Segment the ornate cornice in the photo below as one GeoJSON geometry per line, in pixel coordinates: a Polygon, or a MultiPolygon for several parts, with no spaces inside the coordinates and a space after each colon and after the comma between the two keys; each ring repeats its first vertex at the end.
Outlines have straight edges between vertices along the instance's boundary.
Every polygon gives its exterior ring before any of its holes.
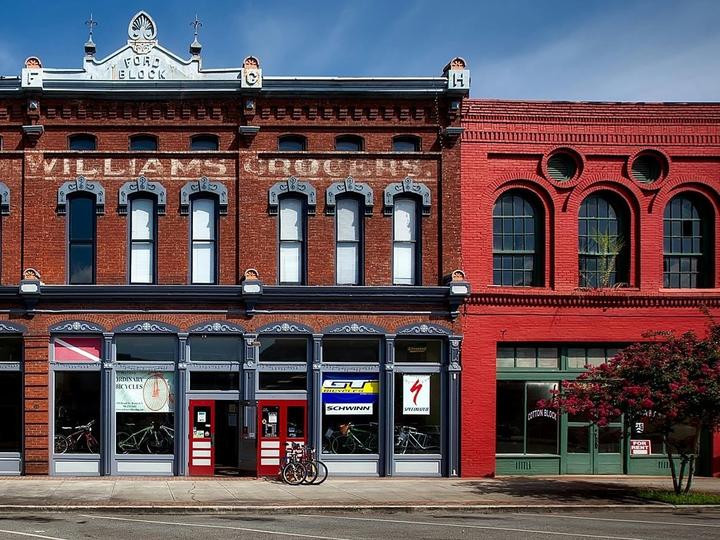
{"type": "Polygon", "coordinates": [[[188,329],[188,333],[203,333],[226,334],[241,334],[245,333],[245,329],[238,325],[224,321],[213,321],[209,322],[201,323],[193,326],[188,329]]]}
{"type": "Polygon", "coordinates": [[[106,330],[101,326],[95,323],[79,320],[73,320],[69,321],[65,321],[49,326],[49,333],[104,333],[106,330]]]}
{"type": "Polygon", "coordinates": [[[166,198],[166,190],[161,183],[150,181],[144,176],[140,176],[136,180],[127,182],[119,189],[118,214],[127,214],[128,208],[129,196],[141,193],[148,194],[156,197],[157,205],[157,213],[161,215],[165,214],[166,198]]]}
{"type": "Polygon", "coordinates": [[[113,332],[118,333],[178,333],[180,329],[170,324],[154,321],[135,321],[133,322],[124,324],[113,329],[113,332]]]}
{"type": "Polygon", "coordinates": [[[473,130],[471,126],[468,126],[462,136],[462,142],[513,143],[536,143],[570,145],[595,144],[613,144],[651,146],[660,146],[669,144],[680,145],[720,145],[720,136],[712,135],[688,134],[666,134],[630,133],[626,134],[602,132],[590,133],[548,132],[544,131],[524,130],[517,131],[513,130],[473,130]]]}
{"type": "Polygon", "coordinates": [[[472,306],[484,306],[561,307],[575,308],[594,307],[604,308],[606,307],[631,308],[674,307],[681,308],[720,307],[720,293],[715,293],[711,296],[689,295],[647,295],[607,291],[596,290],[572,294],[544,294],[476,293],[469,295],[468,304],[472,306]]]}

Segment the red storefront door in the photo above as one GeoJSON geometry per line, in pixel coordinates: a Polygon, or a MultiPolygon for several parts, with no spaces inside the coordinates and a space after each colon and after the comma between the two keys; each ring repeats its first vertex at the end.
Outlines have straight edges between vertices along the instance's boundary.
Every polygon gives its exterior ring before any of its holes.
{"type": "Polygon", "coordinates": [[[215,401],[190,400],[189,431],[189,474],[195,476],[210,476],[214,475],[215,459],[215,401]]]}
{"type": "Polygon", "coordinates": [[[274,476],[279,475],[281,459],[292,443],[298,443],[304,445],[306,441],[307,401],[258,401],[258,447],[257,472],[258,476],[274,476]]]}

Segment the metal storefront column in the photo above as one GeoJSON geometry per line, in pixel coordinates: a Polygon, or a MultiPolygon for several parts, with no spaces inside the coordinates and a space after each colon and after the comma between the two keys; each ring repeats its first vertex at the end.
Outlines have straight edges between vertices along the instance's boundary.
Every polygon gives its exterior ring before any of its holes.
{"type": "Polygon", "coordinates": [[[112,349],[113,333],[103,333],[103,356],[100,385],[101,385],[101,423],[100,430],[101,452],[100,475],[110,475],[112,472],[112,461],[114,437],[114,389],[113,360],[112,349]]]}
{"type": "Polygon", "coordinates": [[[187,346],[188,333],[178,333],[179,347],[179,352],[177,368],[177,377],[176,420],[175,433],[180,435],[180,442],[176,441],[175,447],[177,452],[176,459],[176,475],[183,476],[187,474],[187,458],[189,451],[188,447],[189,443],[188,410],[189,404],[187,398],[188,383],[187,368],[187,346]]]}
{"type": "Polygon", "coordinates": [[[395,334],[385,336],[385,351],[384,360],[383,381],[380,389],[381,393],[381,426],[383,437],[381,460],[382,473],[386,476],[392,476],[394,471],[394,394],[395,390],[394,377],[395,348],[394,344],[395,338],[395,334]]]}
{"type": "Polygon", "coordinates": [[[448,427],[447,452],[447,476],[459,476],[460,450],[460,375],[461,371],[460,354],[461,336],[450,336],[449,341],[448,384],[448,414],[447,423],[448,427]]]}
{"type": "Polygon", "coordinates": [[[245,352],[242,372],[240,393],[241,399],[244,403],[244,425],[255,425],[257,412],[255,403],[256,395],[255,391],[256,387],[257,368],[259,343],[257,334],[245,334],[244,338],[245,342],[245,352]],[[247,417],[251,414],[251,418],[247,417]]]}
{"type": "Polygon", "coordinates": [[[322,415],[323,411],[322,396],[322,334],[313,334],[311,364],[312,368],[311,373],[308,418],[309,416],[309,444],[316,449],[317,456],[321,458],[322,450],[322,415]]]}

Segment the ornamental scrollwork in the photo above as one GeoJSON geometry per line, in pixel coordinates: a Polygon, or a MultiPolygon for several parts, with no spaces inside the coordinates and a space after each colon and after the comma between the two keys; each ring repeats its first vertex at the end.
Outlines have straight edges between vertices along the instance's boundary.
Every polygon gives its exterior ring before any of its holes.
{"type": "Polygon", "coordinates": [[[385,332],[383,329],[369,324],[356,323],[342,323],[330,326],[323,332],[326,334],[384,334],[385,332]]]}
{"type": "Polygon", "coordinates": [[[0,182],[0,215],[9,215],[10,211],[10,191],[8,187],[4,182],[0,182]]]}
{"type": "Polygon", "coordinates": [[[96,214],[103,214],[105,203],[105,193],[104,189],[100,183],[96,181],[89,181],[83,176],[78,176],[75,180],[67,181],[58,189],[57,198],[57,213],[63,215],[66,213],[67,197],[75,193],[83,192],[91,194],[95,197],[96,207],[96,214]]]}
{"type": "Polygon", "coordinates": [[[244,329],[241,327],[236,325],[223,322],[219,322],[215,322],[205,323],[191,327],[189,331],[193,333],[244,333],[244,329]]]}
{"type": "Polygon", "coordinates": [[[446,336],[450,334],[450,331],[443,327],[438,325],[428,324],[423,323],[421,324],[415,324],[398,329],[397,334],[408,335],[406,334],[417,335],[437,335],[446,336]]]}
{"type": "Polygon", "coordinates": [[[177,329],[173,327],[159,323],[146,321],[144,322],[133,323],[116,329],[116,332],[125,333],[154,333],[158,332],[167,333],[177,333],[177,329]]]}
{"type": "Polygon", "coordinates": [[[278,182],[271,187],[268,194],[268,208],[270,215],[278,215],[279,200],[281,196],[290,193],[296,193],[307,197],[307,212],[311,215],[315,215],[316,199],[316,189],[308,182],[302,181],[293,176],[286,180],[278,182]]]}
{"type": "Polygon", "coordinates": [[[49,328],[50,332],[58,333],[63,332],[67,333],[71,332],[88,333],[104,333],[104,328],[97,324],[84,321],[68,321],[54,325],[49,328]]]}
{"type": "Polygon", "coordinates": [[[0,322],[0,333],[24,333],[27,329],[23,326],[7,322],[0,322]]]}
{"type": "Polygon", "coordinates": [[[309,328],[302,325],[289,322],[283,322],[281,323],[271,324],[258,329],[257,333],[312,333],[309,328]]]}
{"type": "Polygon", "coordinates": [[[333,183],[326,189],[326,215],[334,215],[335,211],[336,201],[337,196],[348,194],[353,194],[362,196],[364,201],[365,215],[369,216],[372,215],[374,198],[372,188],[367,184],[355,181],[353,177],[349,176],[343,181],[333,183]]]}
{"type": "Polygon", "coordinates": [[[391,183],[385,188],[384,197],[385,215],[392,215],[392,211],[394,204],[395,197],[409,194],[420,197],[422,204],[422,214],[426,216],[430,215],[431,203],[431,191],[425,184],[415,181],[412,177],[408,176],[400,182],[391,183]]]}
{"type": "Polygon", "coordinates": [[[220,182],[211,181],[208,177],[204,176],[199,179],[187,183],[181,188],[180,197],[180,213],[188,216],[190,208],[190,199],[192,195],[203,193],[209,193],[218,197],[219,213],[223,215],[227,214],[228,202],[228,191],[226,186],[220,182]]]}
{"type": "Polygon", "coordinates": [[[127,214],[128,210],[129,197],[134,194],[141,193],[146,193],[156,197],[157,205],[157,213],[161,215],[165,215],[166,199],[166,190],[161,183],[148,180],[145,176],[139,176],[136,180],[127,182],[119,189],[118,213],[122,215],[127,214]]]}

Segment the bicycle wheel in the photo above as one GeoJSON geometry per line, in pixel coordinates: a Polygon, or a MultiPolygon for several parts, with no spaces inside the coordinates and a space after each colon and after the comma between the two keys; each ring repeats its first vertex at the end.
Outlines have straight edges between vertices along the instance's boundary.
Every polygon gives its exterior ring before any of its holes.
{"type": "Polygon", "coordinates": [[[303,464],[295,462],[290,462],[285,465],[282,470],[281,476],[284,482],[290,485],[298,485],[303,482],[307,475],[307,470],[303,464]]]}
{"type": "Polygon", "coordinates": [[[131,435],[126,432],[118,432],[116,435],[116,444],[118,453],[129,454],[134,447],[133,441],[131,439],[131,435]]]}
{"type": "Polygon", "coordinates": [[[144,447],[147,453],[154,454],[159,454],[166,453],[167,446],[165,437],[158,433],[151,433],[147,438],[145,442],[144,447]]]}
{"type": "Polygon", "coordinates": [[[343,454],[354,453],[356,449],[357,444],[354,437],[349,435],[345,436],[339,436],[332,440],[331,448],[332,452],[336,454],[343,454]]]}
{"type": "Polygon", "coordinates": [[[99,446],[100,446],[98,441],[92,434],[88,434],[85,439],[87,447],[90,453],[95,454],[99,453],[99,446]]]}
{"type": "Polygon", "coordinates": [[[56,454],[64,454],[68,449],[68,442],[66,437],[62,435],[56,435],[54,441],[54,450],[56,454]]]}
{"type": "Polygon", "coordinates": [[[326,465],[320,461],[317,460],[310,462],[313,465],[315,477],[311,483],[315,485],[319,485],[323,483],[327,479],[328,475],[328,469],[326,465]]]}
{"type": "Polygon", "coordinates": [[[318,476],[319,470],[314,461],[308,461],[303,464],[306,470],[306,477],[303,479],[302,484],[313,484],[316,480],[318,476]]]}

